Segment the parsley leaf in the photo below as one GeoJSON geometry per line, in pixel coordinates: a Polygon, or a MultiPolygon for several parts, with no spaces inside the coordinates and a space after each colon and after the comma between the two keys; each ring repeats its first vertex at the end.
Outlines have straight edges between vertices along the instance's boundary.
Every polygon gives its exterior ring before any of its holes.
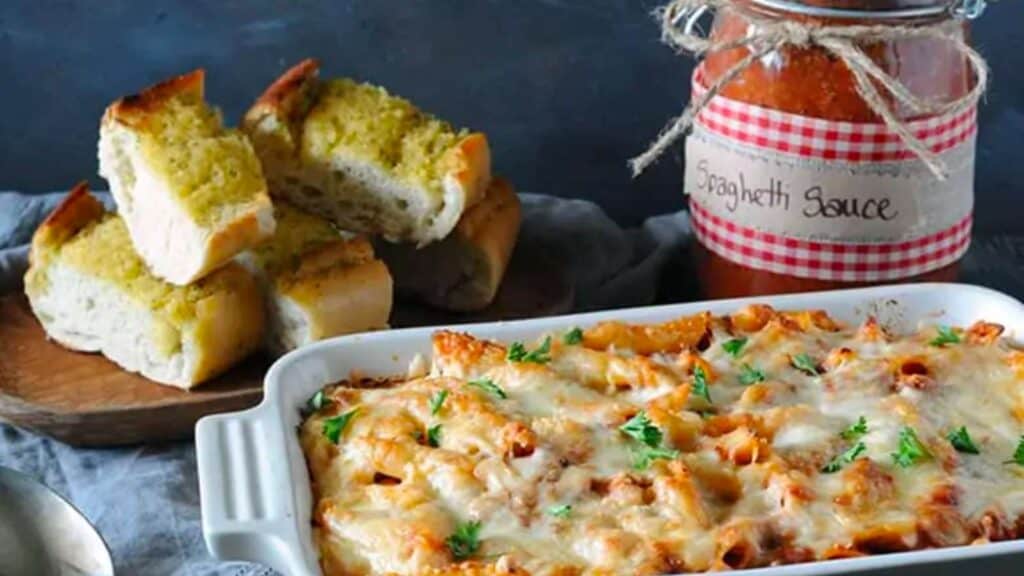
{"type": "Polygon", "coordinates": [[[331,399],[327,397],[323,389],[321,389],[314,394],[307,402],[308,410],[311,412],[316,412],[328,406],[332,403],[331,399]]]}
{"type": "Polygon", "coordinates": [[[661,443],[663,439],[663,433],[659,428],[653,425],[644,411],[640,411],[632,418],[620,427],[620,431],[639,442],[633,451],[633,467],[638,470],[646,470],[655,459],[673,459],[680,455],[678,451],[661,447],[661,443]]]}
{"type": "Polygon", "coordinates": [[[748,340],[745,336],[728,340],[722,343],[723,350],[734,358],[738,358],[742,351],[748,340]]]}
{"type": "Polygon", "coordinates": [[[509,348],[507,354],[507,360],[514,362],[528,362],[542,364],[549,362],[551,359],[550,354],[551,340],[551,336],[547,336],[542,343],[537,349],[530,351],[520,342],[513,342],[509,348]]]}
{"type": "Polygon", "coordinates": [[[507,399],[507,394],[490,379],[488,378],[479,378],[477,379],[468,381],[467,385],[478,388],[501,399],[507,399]]]}
{"type": "Polygon", "coordinates": [[[791,356],[791,365],[795,368],[812,376],[817,376],[819,373],[816,363],[807,353],[801,353],[796,355],[791,356]]]}
{"type": "Polygon", "coordinates": [[[1015,463],[1021,466],[1024,466],[1024,436],[1022,436],[1019,441],[1012,458],[1003,463],[1015,463]]]}
{"type": "Polygon", "coordinates": [[[573,327],[570,331],[566,332],[563,337],[563,343],[567,345],[573,345],[580,344],[583,340],[583,334],[582,330],[578,327],[573,327]]]}
{"type": "Polygon", "coordinates": [[[965,426],[961,426],[960,428],[949,432],[946,437],[952,446],[959,452],[971,454],[979,454],[980,452],[970,436],[965,426]]]}
{"type": "Polygon", "coordinates": [[[846,440],[854,440],[868,433],[869,430],[867,424],[865,416],[860,416],[857,421],[857,422],[851,425],[840,433],[840,437],[846,440]]]}
{"type": "Polygon", "coordinates": [[[939,326],[937,329],[937,335],[928,343],[931,345],[940,347],[949,344],[955,344],[961,342],[960,336],[949,326],[939,326]]]}
{"type": "Polygon", "coordinates": [[[758,382],[763,382],[766,378],[764,372],[759,369],[753,367],[746,363],[743,363],[740,369],[739,380],[742,385],[748,386],[758,382]]]}
{"type": "Polygon", "coordinates": [[[634,469],[641,471],[649,468],[653,461],[660,459],[674,459],[678,457],[680,453],[676,450],[659,447],[641,446],[633,453],[633,465],[634,469]]]}
{"type": "Polygon", "coordinates": [[[544,340],[540,347],[526,354],[523,361],[541,364],[550,361],[551,336],[547,336],[544,340]]]}
{"type": "Polygon", "coordinates": [[[567,504],[563,504],[561,505],[556,505],[552,506],[547,509],[547,513],[552,516],[559,518],[568,518],[572,510],[572,506],[567,504]]]}
{"type": "Polygon", "coordinates": [[[332,444],[337,444],[343,431],[358,412],[359,408],[356,407],[338,416],[324,420],[323,424],[322,433],[332,444]]]}
{"type": "Polygon", "coordinates": [[[527,353],[527,350],[521,342],[515,341],[509,346],[506,357],[508,361],[517,362],[522,362],[527,353]]]}
{"type": "Polygon", "coordinates": [[[931,454],[919,439],[914,429],[908,426],[904,426],[899,433],[899,441],[898,452],[891,454],[895,463],[902,468],[907,468],[923,460],[930,458],[931,454]]]}
{"type": "Polygon", "coordinates": [[[480,545],[479,538],[479,533],[481,525],[479,521],[472,521],[458,524],[454,532],[446,538],[445,542],[451,553],[453,558],[457,561],[465,560],[473,555],[478,549],[480,545]]]}
{"type": "Polygon", "coordinates": [[[449,394],[448,390],[440,390],[431,397],[429,404],[431,415],[436,415],[441,409],[444,402],[449,394]]]}
{"type": "Polygon", "coordinates": [[[440,444],[441,430],[442,424],[435,424],[427,429],[426,437],[428,445],[437,448],[440,444]]]}
{"type": "Polygon", "coordinates": [[[628,421],[619,428],[620,431],[634,439],[652,448],[660,445],[664,436],[661,431],[657,426],[653,425],[644,411],[640,411],[628,421]]]}
{"type": "Polygon", "coordinates": [[[712,403],[707,384],[707,376],[704,370],[701,366],[695,366],[693,373],[694,379],[691,391],[694,395],[704,399],[708,404],[712,403]]]}
{"type": "Polygon", "coordinates": [[[866,451],[866,445],[861,440],[853,446],[835,457],[821,469],[822,473],[830,474],[839,471],[845,464],[852,463],[866,451]]]}

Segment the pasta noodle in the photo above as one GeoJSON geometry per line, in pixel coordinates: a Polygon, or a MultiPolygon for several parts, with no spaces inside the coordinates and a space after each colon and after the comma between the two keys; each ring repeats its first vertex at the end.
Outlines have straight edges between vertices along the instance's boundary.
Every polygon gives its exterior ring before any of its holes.
{"type": "Polygon", "coordinates": [[[314,535],[327,576],[358,574],[501,576],[639,575],[746,568],[1024,538],[1024,353],[1013,348],[998,324],[981,321],[967,328],[924,326],[910,334],[890,334],[872,318],[857,326],[843,326],[821,311],[780,311],[753,304],[722,318],[703,313],[649,326],[607,321],[581,330],[549,333],[529,342],[492,342],[448,330],[435,333],[428,369],[421,359],[414,378],[371,385],[357,380],[328,385],[305,417],[300,434],[314,488],[314,535]]]}

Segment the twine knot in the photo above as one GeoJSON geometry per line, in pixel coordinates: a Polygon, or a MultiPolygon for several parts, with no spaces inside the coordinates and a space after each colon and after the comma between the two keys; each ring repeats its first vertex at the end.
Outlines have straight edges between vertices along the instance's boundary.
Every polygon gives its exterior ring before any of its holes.
{"type": "Polygon", "coordinates": [[[655,12],[661,22],[662,40],[677,50],[699,56],[740,48],[746,49],[748,54],[727,69],[666,126],[645,152],[630,161],[634,177],[639,175],[667,149],[690,129],[697,114],[728,84],[759,59],[787,46],[803,48],[814,46],[822,48],[842,61],[853,76],[857,92],[865,102],[938,179],[945,180],[949,170],[943,160],[915,135],[887,102],[882,90],[894,101],[917,115],[941,115],[958,113],[976,105],[988,85],[988,68],[982,56],[967,44],[947,21],[909,26],[885,25],[831,25],[769,18],[743,13],[749,25],[747,33],[741,39],[715,40],[699,32],[696,22],[707,11],[734,7],[735,0],[674,0],[655,12]],[[857,46],[861,43],[880,42],[909,38],[929,38],[945,41],[966,58],[974,75],[974,85],[966,95],[948,102],[916,96],[896,78],[882,69],[857,46]]]}
{"type": "Polygon", "coordinates": [[[811,45],[814,41],[814,29],[795,22],[785,21],[781,23],[779,36],[785,39],[787,43],[800,48],[805,48],[811,45]]]}

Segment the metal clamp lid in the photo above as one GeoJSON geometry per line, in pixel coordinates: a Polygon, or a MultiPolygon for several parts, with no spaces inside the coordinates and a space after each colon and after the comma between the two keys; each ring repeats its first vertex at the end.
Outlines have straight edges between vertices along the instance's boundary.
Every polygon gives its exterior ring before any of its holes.
{"type": "Polygon", "coordinates": [[[808,4],[800,0],[749,0],[751,4],[772,10],[825,18],[871,20],[875,19],[882,20],[926,18],[938,17],[947,15],[962,20],[972,20],[978,18],[984,11],[987,5],[987,0],[947,0],[922,6],[887,9],[869,9],[839,8],[808,4]]]}

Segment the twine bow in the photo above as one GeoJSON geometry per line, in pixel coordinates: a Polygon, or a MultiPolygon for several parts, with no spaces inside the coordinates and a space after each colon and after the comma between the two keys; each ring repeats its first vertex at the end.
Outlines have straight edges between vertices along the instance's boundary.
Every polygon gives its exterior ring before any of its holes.
{"type": "Polygon", "coordinates": [[[857,92],[866,103],[938,179],[944,180],[949,173],[945,162],[917,137],[886,101],[880,89],[915,115],[942,115],[959,113],[975,105],[984,93],[988,83],[988,68],[982,56],[972,48],[945,22],[908,26],[886,25],[826,25],[762,17],[744,12],[749,27],[746,36],[731,40],[714,40],[695,31],[695,26],[678,27],[678,22],[687,18],[693,21],[706,11],[734,7],[734,0],[674,0],[656,12],[661,22],[662,41],[682,52],[689,52],[697,57],[744,47],[749,53],[730,67],[700,95],[693,99],[680,115],[669,123],[645,152],[629,161],[634,176],[639,175],[669,147],[688,131],[698,113],[728,84],[759,59],[788,45],[803,48],[814,46],[823,48],[844,62],[855,80],[857,92]],[[898,80],[883,70],[859,48],[858,44],[910,38],[930,38],[947,42],[966,58],[973,72],[975,84],[967,94],[952,101],[942,101],[917,96],[898,80]]]}

